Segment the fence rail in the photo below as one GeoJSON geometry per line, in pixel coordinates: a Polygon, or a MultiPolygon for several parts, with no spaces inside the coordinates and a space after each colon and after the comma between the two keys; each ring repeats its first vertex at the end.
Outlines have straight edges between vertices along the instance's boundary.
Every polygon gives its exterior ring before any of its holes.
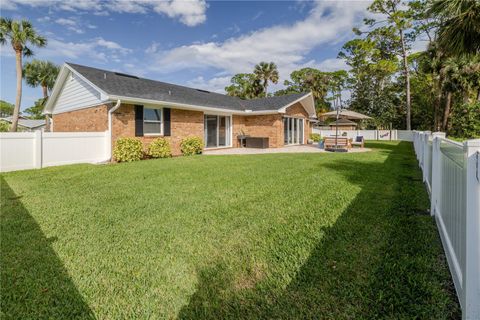
{"type": "MultiPolygon", "coordinates": [[[[358,136],[363,136],[365,140],[390,140],[394,141],[398,140],[405,141],[413,141],[413,131],[403,130],[343,130],[339,129],[338,132],[342,135],[344,135],[349,138],[354,138],[358,136]]],[[[326,130],[314,128],[311,132],[320,134],[322,137],[327,136],[332,136],[336,134],[336,130],[326,130]]]]}
{"type": "Polygon", "coordinates": [[[430,194],[431,206],[430,212],[435,218],[444,249],[462,310],[462,319],[480,319],[480,172],[480,140],[471,140],[461,143],[446,139],[444,133],[419,132],[415,131],[413,135],[413,143],[416,155],[423,173],[423,179],[430,194]]]}
{"type": "Polygon", "coordinates": [[[39,168],[58,165],[81,163],[96,163],[104,161],[109,158],[109,145],[108,132],[54,132],[44,133],[40,131],[32,132],[0,133],[0,172],[39,168]]]}

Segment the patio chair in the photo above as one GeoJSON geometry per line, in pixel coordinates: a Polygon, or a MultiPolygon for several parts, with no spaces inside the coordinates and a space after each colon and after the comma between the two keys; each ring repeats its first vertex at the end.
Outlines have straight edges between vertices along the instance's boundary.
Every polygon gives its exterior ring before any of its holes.
{"type": "Polygon", "coordinates": [[[351,142],[352,146],[361,146],[359,147],[364,148],[364,137],[362,136],[357,136],[354,141],[351,142]]]}

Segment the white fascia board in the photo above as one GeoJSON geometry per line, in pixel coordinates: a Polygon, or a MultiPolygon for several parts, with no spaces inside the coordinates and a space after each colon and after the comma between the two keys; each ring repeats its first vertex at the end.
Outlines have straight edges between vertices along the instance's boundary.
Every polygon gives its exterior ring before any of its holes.
{"type": "Polygon", "coordinates": [[[280,110],[276,110],[254,111],[250,112],[210,107],[186,104],[156,100],[147,99],[131,97],[112,95],[108,96],[109,100],[114,101],[121,100],[122,103],[138,103],[152,105],[156,105],[166,107],[170,106],[178,109],[198,111],[202,111],[208,113],[217,113],[241,115],[255,115],[278,114],[280,110]]]}
{"type": "Polygon", "coordinates": [[[291,106],[299,102],[301,103],[304,108],[311,117],[316,117],[315,109],[314,105],[313,96],[311,92],[290,103],[278,110],[278,111],[282,113],[286,113],[286,109],[291,106]],[[305,105],[306,102],[307,106],[305,105]],[[305,103],[304,102],[305,99],[305,103]]]}
{"type": "Polygon", "coordinates": [[[42,112],[42,114],[51,114],[53,105],[57,98],[58,94],[59,94],[62,87],[69,72],[69,68],[66,68],[66,64],[64,64],[61,68],[61,69],[55,81],[54,88],[53,86],[52,92],[48,99],[46,104],[42,112]]]}
{"type": "Polygon", "coordinates": [[[102,102],[108,100],[108,94],[99,88],[66,63],[64,63],[58,75],[53,88],[52,93],[48,99],[43,111],[42,114],[52,114],[53,112],[52,108],[54,103],[57,99],[58,95],[60,92],[66,80],[70,71],[76,75],[84,81],[89,85],[100,93],[101,98],[102,102]]]}
{"type": "Polygon", "coordinates": [[[67,64],[64,65],[73,73],[88,84],[93,88],[99,92],[102,98],[104,97],[108,97],[108,94],[90,81],[81,74],[67,64]]]}

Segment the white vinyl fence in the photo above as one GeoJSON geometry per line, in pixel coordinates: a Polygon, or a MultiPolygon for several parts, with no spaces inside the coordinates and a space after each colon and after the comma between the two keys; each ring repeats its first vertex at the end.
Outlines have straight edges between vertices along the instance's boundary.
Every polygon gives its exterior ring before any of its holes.
{"type": "Polygon", "coordinates": [[[480,319],[480,140],[471,140],[461,143],[446,139],[444,133],[413,132],[413,142],[416,155],[423,173],[423,178],[430,194],[431,204],[431,214],[434,215],[441,238],[462,310],[462,319],[480,319]]]}
{"type": "MultiPolygon", "coordinates": [[[[401,130],[343,130],[339,129],[338,131],[340,135],[345,135],[349,138],[353,139],[358,136],[363,136],[365,140],[392,140],[413,141],[413,131],[401,130]]],[[[329,136],[334,136],[337,132],[334,130],[325,130],[313,128],[312,132],[320,134],[322,137],[329,136]]]]}
{"type": "Polygon", "coordinates": [[[32,132],[0,133],[0,172],[39,168],[50,166],[79,163],[95,163],[106,161],[109,156],[109,150],[110,146],[108,136],[108,132],[54,132],[44,133],[40,131],[32,132]]]}

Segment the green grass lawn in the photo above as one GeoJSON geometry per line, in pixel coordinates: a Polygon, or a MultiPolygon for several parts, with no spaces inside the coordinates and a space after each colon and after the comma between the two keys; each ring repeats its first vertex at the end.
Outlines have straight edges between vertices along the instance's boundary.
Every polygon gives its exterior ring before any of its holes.
{"type": "Polygon", "coordinates": [[[103,319],[147,318],[214,319],[238,318],[257,319],[273,318],[384,319],[449,319],[459,317],[459,308],[433,219],[428,215],[428,199],[410,143],[369,143],[373,152],[350,154],[277,154],[242,156],[197,156],[107,165],[76,165],[2,174],[1,190],[1,317],[7,319],[44,319],[96,318],[103,319]]]}

